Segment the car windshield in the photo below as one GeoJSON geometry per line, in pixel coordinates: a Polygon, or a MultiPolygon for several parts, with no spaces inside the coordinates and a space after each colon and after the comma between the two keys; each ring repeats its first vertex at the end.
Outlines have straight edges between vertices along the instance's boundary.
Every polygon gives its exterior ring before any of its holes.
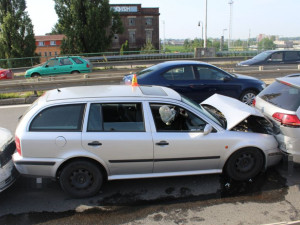
{"type": "Polygon", "coordinates": [[[216,123],[220,126],[223,127],[219,120],[218,120],[213,116],[199,104],[192,100],[182,95],[181,96],[182,101],[195,109],[205,115],[210,119],[216,123]]]}
{"type": "Polygon", "coordinates": [[[260,60],[258,61],[264,60],[268,57],[269,57],[271,52],[270,51],[267,51],[263,52],[259,54],[252,58],[255,60],[260,60]]]}
{"type": "Polygon", "coordinates": [[[156,70],[160,68],[160,67],[159,65],[155,65],[150,67],[149,67],[136,73],[137,76],[141,78],[141,77],[145,77],[146,76],[151,72],[156,70]]]}

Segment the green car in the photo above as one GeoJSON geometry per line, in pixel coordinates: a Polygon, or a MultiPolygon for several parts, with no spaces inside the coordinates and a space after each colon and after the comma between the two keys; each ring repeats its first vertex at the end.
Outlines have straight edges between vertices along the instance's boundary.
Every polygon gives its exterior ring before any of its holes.
{"type": "Polygon", "coordinates": [[[70,74],[83,73],[87,73],[92,71],[92,64],[86,59],[84,59],[78,56],[69,56],[65,57],[60,57],[52,58],[46,62],[41,66],[35,67],[26,71],[25,78],[43,76],[61,74],[70,74]]]}

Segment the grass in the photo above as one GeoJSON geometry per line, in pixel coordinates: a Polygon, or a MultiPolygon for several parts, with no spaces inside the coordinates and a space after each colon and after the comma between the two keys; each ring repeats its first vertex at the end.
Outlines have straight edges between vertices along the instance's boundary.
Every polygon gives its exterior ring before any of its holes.
{"type": "MultiPolygon", "coordinates": [[[[28,92],[24,92],[10,93],[6,93],[0,94],[0,99],[18,98],[27,98],[25,97],[35,96],[34,92],[30,91],[28,92]]],[[[45,92],[43,91],[38,91],[37,94],[39,96],[40,96],[45,92]]]]}

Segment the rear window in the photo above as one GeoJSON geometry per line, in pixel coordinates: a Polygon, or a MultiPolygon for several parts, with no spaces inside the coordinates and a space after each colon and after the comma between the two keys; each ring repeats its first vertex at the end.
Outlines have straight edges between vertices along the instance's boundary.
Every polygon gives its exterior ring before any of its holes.
{"type": "Polygon", "coordinates": [[[77,64],[83,64],[83,61],[78,58],[72,58],[73,61],[77,64]]]}
{"type": "Polygon", "coordinates": [[[278,81],[276,81],[270,85],[259,94],[258,96],[264,100],[272,104],[284,109],[292,111],[296,111],[298,108],[300,104],[300,89],[290,86],[289,86],[278,81]]]}

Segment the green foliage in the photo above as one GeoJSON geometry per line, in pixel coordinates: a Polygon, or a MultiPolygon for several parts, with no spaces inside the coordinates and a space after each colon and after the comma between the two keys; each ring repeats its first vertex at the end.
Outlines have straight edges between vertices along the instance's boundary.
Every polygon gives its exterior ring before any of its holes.
{"type": "Polygon", "coordinates": [[[271,50],[276,48],[276,46],[273,41],[274,40],[272,40],[268,38],[265,38],[261,40],[258,44],[258,50],[271,50]]]}
{"type": "Polygon", "coordinates": [[[128,39],[127,41],[126,39],[125,43],[122,44],[120,50],[120,55],[122,55],[127,54],[125,53],[129,51],[128,39]]]}
{"type": "Polygon", "coordinates": [[[114,34],[121,34],[124,29],[119,14],[111,9],[109,4],[109,0],[54,0],[55,4],[55,10],[58,16],[58,23],[52,30],[53,33],[62,33],[66,35],[66,39],[63,40],[61,48],[63,54],[73,54],[82,53],[101,52],[106,51],[111,45],[114,34]]]}
{"type": "MultiPolygon", "coordinates": [[[[0,58],[13,58],[30,57],[35,56],[35,50],[36,48],[32,22],[28,15],[26,11],[26,4],[25,0],[1,0],[0,3],[0,58]]],[[[5,61],[1,62],[1,66],[6,67],[11,67],[28,66],[29,62],[26,63],[18,61],[14,61],[13,65],[8,65],[5,61]]]]}
{"type": "Polygon", "coordinates": [[[143,47],[141,49],[141,54],[150,54],[154,53],[155,49],[156,50],[151,41],[147,41],[143,47]]]}

